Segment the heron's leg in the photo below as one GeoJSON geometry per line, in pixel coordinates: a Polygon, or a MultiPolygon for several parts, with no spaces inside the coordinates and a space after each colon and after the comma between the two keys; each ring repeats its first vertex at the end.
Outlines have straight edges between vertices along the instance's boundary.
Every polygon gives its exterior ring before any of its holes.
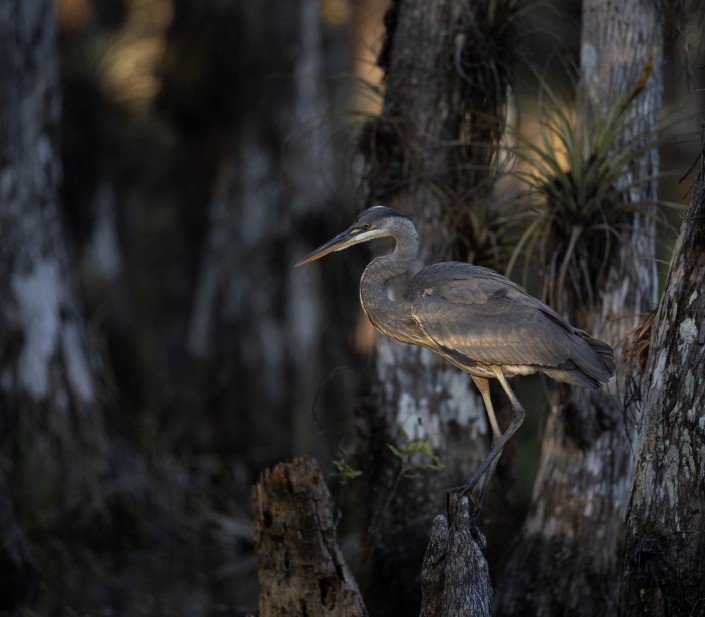
{"type": "Polygon", "coordinates": [[[493,408],[490,396],[489,380],[484,378],[471,375],[472,379],[480,392],[484,401],[491,426],[493,434],[493,446],[501,438],[502,434],[497,421],[493,408]]]}
{"type": "MultiPolygon", "coordinates": [[[[492,449],[502,437],[502,434],[496,418],[490,396],[489,379],[473,376],[472,378],[483,398],[493,433],[492,449]]],[[[489,487],[490,482],[501,454],[501,451],[493,461],[485,477],[473,516],[478,515],[489,487]]]]}
{"type": "Polygon", "coordinates": [[[510,424],[506,431],[499,440],[493,447],[491,451],[482,464],[469,480],[462,486],[453,488],[448,490],[449,493],[459,493],[459,499],[473,489],[482,476],[492,464],[504,447],[507,442],[513,435],[522,423],[526,414],[523,408],[509,386],[503,373],[501,367],[493,365],[491,367],[497,378],[510,399],[513,410],[512,419],[510,424]]]}

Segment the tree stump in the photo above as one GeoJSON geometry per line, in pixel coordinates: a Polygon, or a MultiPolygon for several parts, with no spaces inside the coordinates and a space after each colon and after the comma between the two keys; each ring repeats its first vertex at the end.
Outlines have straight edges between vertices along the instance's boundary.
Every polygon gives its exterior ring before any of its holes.
{"type": "Polygon", "coordinates": [[[289,463],[280,463],[272,470],[266,470],[252,490],[255,536],[255,548],[258,555],[261,590],[259,608],[261,617],[368,617],[356,582],[345,561],[337,539],[336,526],[336,509],[317,464],[306,456],[289,463]]]}
{"type": "Polygon", "coordinates": [[[424,558],[421,576],[422,600],[420,617],[491,617],[493,613],[493,592],[490,581],[488,565],[484,555],[485,539],[479,530],[470,528],[470,510],[468,498],[464,496],[459,505],[453,498],[449,504],[449,517],[453,522],[449,525],[447,517],[439,515],[434,519],[429,543],[424,558]],[[453,511],[457,508],[457,516],[452,516],[453,511]]]}

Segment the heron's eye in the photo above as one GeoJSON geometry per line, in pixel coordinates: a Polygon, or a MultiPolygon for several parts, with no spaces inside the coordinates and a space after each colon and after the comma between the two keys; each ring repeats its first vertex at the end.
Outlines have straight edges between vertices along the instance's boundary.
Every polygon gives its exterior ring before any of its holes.
{"type": "Polygon", "coordinates": [[[372,226],[368,223],[364,224],[364,229],[368,229],[372,226]]]}

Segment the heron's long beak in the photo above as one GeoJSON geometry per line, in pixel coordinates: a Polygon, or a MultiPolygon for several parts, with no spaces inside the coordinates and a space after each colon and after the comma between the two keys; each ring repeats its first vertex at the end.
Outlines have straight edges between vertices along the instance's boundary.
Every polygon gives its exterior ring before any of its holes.
{"type": "Polygon", "coordinates": [[[355,243],[358,239],[358,235],[362,230],[359,228],[351,227],[320,247],[315,250],[303,259],[297,263],[294,267],[300,266],[315,260],[332,252],[342,250],[355,243]]]}

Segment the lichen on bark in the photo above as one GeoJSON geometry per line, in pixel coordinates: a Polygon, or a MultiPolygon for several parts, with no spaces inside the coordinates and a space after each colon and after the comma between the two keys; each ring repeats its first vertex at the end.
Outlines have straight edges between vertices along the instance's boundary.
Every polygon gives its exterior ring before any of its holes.
{"type": "Polygon", "coordinates": [[[643,411],[639,422],[636,464],[627,515],[626,553],[624,558],[620,595],[620,616],[705,615],[705,425],[705,296],[705,159],[701,158],[699,173],[693,190],[692,205],[685,219],[673,256],[663,295],[654,321],[642,389],[643,411]]]}

